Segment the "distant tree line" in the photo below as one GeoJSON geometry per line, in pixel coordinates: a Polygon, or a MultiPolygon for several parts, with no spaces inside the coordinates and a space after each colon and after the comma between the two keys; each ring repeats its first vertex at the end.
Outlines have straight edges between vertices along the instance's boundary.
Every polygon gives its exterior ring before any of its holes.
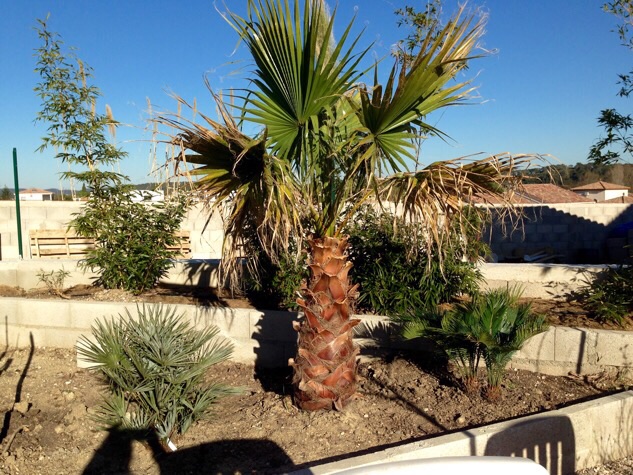
{"type": "Polygon", "coordinates": [[[599,181],[603,181],[626,186],[633,189],[633,164],[621,163],[612,164],[596,163],[577,163],[575,166],[560,164],[529,170],[525,175],[524,183],[551,183],[567,188],[572,188],[599,181]]]}
{"type": "Polygon", "coordinates": [[[5,185],[0,192],[0,200],[10,200],[14,199],[14,193],[10,191],[8,187],[5,185]]]}

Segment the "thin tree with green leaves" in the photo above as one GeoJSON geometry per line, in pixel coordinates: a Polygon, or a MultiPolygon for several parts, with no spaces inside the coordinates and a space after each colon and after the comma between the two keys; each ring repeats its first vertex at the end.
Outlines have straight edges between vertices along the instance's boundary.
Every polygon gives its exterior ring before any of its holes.
{"type": "Polygon", "coordinates": [[[42,151],[51,147],[55,150],[55,157],[70,168],[61,175],[65,179],[82,183],[81,195],[87,195],[89,199],[69,224],[80,236],[94,238],[96,245],[81,262],[82,266],[98,273],[97,283],[107,288],[120,288],[138,293],[155,286],[172,265],[176,252],[166,248],[176,243],[175,232],[179,229],[187,207],[186,200],[179,198],[156,206],[133,202],[131,192],[133,188],[126,176],[112,169],[128,154],[107,139],[108,131],[113,137],[118,125],[107,105],[105,114],[98,113],[95,106],[100,95],[99,89],[91,84],[92,70],[71,51],[65,51],[61,36],[49,30],[47,20],[38,20],[37,32],[42,44],[37,50],[37,71],[41,80],[34,89],[43,103],[35,121],[48,124],[47,132],[38,150],[42,151]]]}
{"type": "MultiPolygon", "coordinates": [[[[598,125],[604,129],[604,134],[592,145],[588,157],[589,161],[597,165],[612,164],[630,159],[633,155],[633,136],[630,132],[633,128],[633,117],[629,114],[625,114],[613,108],[601,110],[598,120],[598,125]]],[[[605,3],[602,7],[604,11],[617,17],[621,21],[616,30],[621,42],[621,44],[630,50],[633,50],[633,37],[630,30],[633,25],[633,0],[616,0],[605,3]]],[[[618,82],[620,89],[618,93],[620,97],[628,98],[633,91],[633,70],[631,72],[618,75],[618,82]]]]}
{"type": "Polygon", "coordinates": [[[178,146],[175,161],[192,165],[196,186],[225,217],[224,267],[234,264],[252,234],[273,259],[294,240],[308,249],[310,275],[297,301],[305,317],[294,325],[299,334],[297,356],[293,360],[296,405],[307,410],[343,408],[356,396],[358,348],[353,339],[353,330],[360,320],[353,318],[353,302],[359,291],[348,279],[347,238],[342,231],[365,202],[394,209],[407,221],[422,225],[421,237],[441,245],[451,226],[469,226],[463,210],[475,194],[493,195],[507,205],[505,191],[519,185],[516,169],[533,157],[501,154],[474,161],[454,160],[434,163],[408,172],[408,167],[417,160],[419,141],[430,133],[443,135],[424,119],[433,111],[465,101],[474,88],[462,75],[469,61],[478,56],[475,51],[484,30],[485,18],[461,10],[433,36],[427,35],[414,56],[395,60],[383,83],[377,67],[362,69],[370,47],[361,47],[361,35],[353,35],[351,22],[335,40],[334,21],[336,16],[322,0],[286,1],[250,0],[245,18],[230,12],[225,16],[251,53],[255,68],[249,88],[224,100],[212,91],[219,113],[218,121],[202,114],[203,123],[189,122],[177,114],[164,114],[156,120],[175,129],[167,141],[178,146]],[[366,72],[374,80],[369,84],[362,82],[366,72]],[[258,125],[259,134],[249,133],[258,125]]]}

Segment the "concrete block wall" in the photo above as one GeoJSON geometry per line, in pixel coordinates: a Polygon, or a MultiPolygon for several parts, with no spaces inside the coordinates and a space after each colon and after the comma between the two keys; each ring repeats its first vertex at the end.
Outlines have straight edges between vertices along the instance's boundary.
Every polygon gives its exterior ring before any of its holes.
{"type": "MultiPolygon", "coordinates": [[[[509,264],[482,263],[479,267],[483,277],[482,289],[501,288],[518,285],[523,289],[522,295],[527,298],[561,299],[584,286],[591,276],[604,270],[606,265],[570,265],[534,263],[530,264],[523,263],[509,264]]],[[[41,284],[37,274],[42,271],[47,273],[64,270],[70,273],[63,284],[67,287],[83,284],[89,285],[97,275],[78,268],[78,259],[27,259],[21,260],[13,259],[0,262],[0,285],[17,286],[27,289],[37,288],[41,284]]],[[[192,259],[175,261],[174,267],[161,279],[161,283],[209,288],[218,287],[218,271],[219,259],[192,259]]]]}
{"type": "Polygon", "coordinates": [[[531,263],[486,263],[478,266],[483,276],[482,289],[504,288],[517,285],[523,290],[522,295],[527,298],[561,299],[587,285],[596,274],[603,271],[608,265],[587,265],[565,264],[531,263]]]}
{"type": "Polygon", "coordinates": [[[630,379],[633,374],[633,337],[629,331],[597,330],[581,328],[557,327],[551,327],[545,332],[530,338],[519,352],[514,355],[510,364],[511,368],[525,369],[551,375],[562,376],[569,374],[593,374],[605,371],[618,373],[624,378],[630,379]]]}
{"type": "Polygon", "coordinates": [[[505,231],[501,222],[497,220],[493,226],[484,233],[484,237],[489,243],[493,251],[501,260],[520,257],[543,248],[551,248],[554,253],[561,255],[560,261],[567,263],[618,263],[612,247],[608,248],[607,241],[613,229],[622,224],[633,220],[633,205],[617,203],[569,203],[565,204],[539,205],[527,205],[523,207],[524,215],[523,227],[511,232],[512,226],[505,222],[505,231]]]}
{"type": "MultiPolygon", "coordinates": [[[[56,201],[38,202],[22,201],[20,205],[21,223],[23,247],[23,255],[25,259],[30,259],[29,236],[29,230],[54,229],[65,229],[75,213],[79,212],[83,204],[79,202],[56,201]]],[[[191,235],[192,257],[196,259],[216,259],[221,257],[221,249],[223,236],[221,218],[216,214],[209,219],[209,211],[202,205],[197,205],[189,210],[182,224],[182,229],[190,231],[191,235]]],[[[16,259],[19,255],[15,201],[0,201],[0,260],[16,259]]]]}
{"type": "MultiPolygon", "coordinates": [[[[623,331],[609,331],[578,328],[552,327],[548,331],[531,338],[511,360],[510,367],[554,375],[581,374],[593,374],[605,371],[630,379],[633,374],[633,333],[623,331]]],[[[29,334],[33,335],[35,346],[73,348],[81,335],[89,335],[91,326],[96,320],[124,315],[128,311],[135,316],[137,303],[102,302],[28,299],[2,297],[0,301],[0,330],[7,340],[2,343],[12,347],[29,347],[29,334]]],[[[183,305],[170,305],[199,328],[216,325],[225,337],[235,343],[235,361],[271,367],[284,367],[296,351],[296,333],[292,327],[292,321],[298,317],[296,313],[290,312],[183,305]]],[[[362,349],[361,356],[368,357],[385,348],[407,348],[428,352],[431,343],[420,340],[402,343],[397,336],[398,331],[386,317],[360,315],[361,323],[356,329],[357,340],[362,349]]]]}

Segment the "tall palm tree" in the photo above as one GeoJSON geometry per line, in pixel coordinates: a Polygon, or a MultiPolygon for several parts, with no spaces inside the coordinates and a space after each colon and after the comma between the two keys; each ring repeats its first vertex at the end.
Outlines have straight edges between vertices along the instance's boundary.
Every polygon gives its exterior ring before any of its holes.
{"type": "Polygon", "coordinates": [[[372,86],[362,83],[362,61],[369,49],[356,49],[361,36],[353,36],[351,22],[336,42],[333,32],[334,18],[322,0],[294,0],[249,0],[246,18],[228,12],[226,18],[249,49],[255,64],[254,77],[243,94],[234,94],[230,103],[214,94],[220,115],[217,121],[201,114],[204,124],[186,121],[178,115],[163,115],[158,121],[177,128],[170,141],[181,149],[174,159],[192,165],[197,187],[213,200],[213,206],[225,213],[225,263],[231,263],[246,233],[255,232],[261,244],[272,258],[294,238],[305,239],[310,256],[307,262],[312,273],[298,302],[305,316],[295,327],[299,335],[297,357],[293,360],[296,403],[303,409],[342,408],[356,395],[356,357],[359,351],[352,338],[357,319],[352,318],[351,304],[358,292],[348,279],[347,240],[342,231],[360,205],[368,201],[396,204],[399,214],[422,225],[426,237],[440,244],[446,233],[441,232],[456,220],[462,223],[464,207],[473,194],[488,192],[503,200],[502,192],[516,184],[515,167],[530,157],[504,154],[472,162],[452,161],[434,163],[422,169],[407,171],[407,164],[416,162],[417,144],[427,133],[442,134],[423,120],[432,111],[464,101],[472,90],[469,81],[458,81],[483,33],[484,20],[461,10],[434,38],[428,37],[411,60],[395,61],[383,86],[375,69],[372,86]],[[253,137],[246,133],[244,124],[259,125],[262,130],[253,137]]]}

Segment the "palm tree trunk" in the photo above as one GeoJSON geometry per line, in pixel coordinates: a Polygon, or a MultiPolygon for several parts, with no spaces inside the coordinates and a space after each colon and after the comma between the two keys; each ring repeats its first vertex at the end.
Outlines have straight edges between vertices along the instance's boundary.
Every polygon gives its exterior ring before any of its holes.
{"type": "Polygon", "coordinates": [[[359,350],[353,341],[353,328],[360,320],[351,318],[351,302],[357,295],[357,286],[349,286],[348,271],[352,266],[346,256],[347,238],[337,238],[327,237],[308,240],[311,250],[311,277],[303,290],[305,298],[296,300],[306,316],[300,323],[294,322],[295,329],[299,332],[297,358],[290,363],[294,367],[295,403],[304,410],[336,409],[341,410],[356,394],[357,377],[356,372],[356,358],[359,350]]]}

